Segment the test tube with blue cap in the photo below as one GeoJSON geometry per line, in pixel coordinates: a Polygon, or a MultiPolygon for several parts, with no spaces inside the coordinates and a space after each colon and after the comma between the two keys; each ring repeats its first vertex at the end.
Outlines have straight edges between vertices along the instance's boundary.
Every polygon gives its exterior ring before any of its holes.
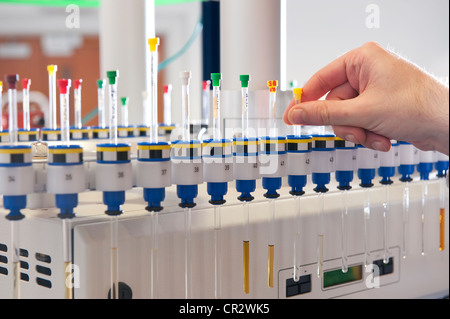
{"type": "Polygon", "coordinates": [[[11,232],[11,240],[10,247],[11,254],[10,259],[12,268],[10,272],[11,273],[13,286],[12,293],[12,298],[17,299],[21,298],[20,273],[20,222],[25,216],[21,211],[27,207],[27,195],[33,193],[34,175],[32,166],[31,145],[18,145],[17,116],[17,92],[16,85],[19,79],[17,74],[6,75],[6,82],[8,86],[9,136],[10,144],[0,146],[0,194],[3,195],[3,207],[9,211],[5,218],[10,222],[11,232]]]}
{"type": "Polygon", "coordinates": [[[390,210],[390,186],[394,183],[392,179],[395,175],[395,170],[399,163],[399,145],[396,140],[391,140],[391,149],[386,152],[379,152],[380,166],[378,169],[378,175],[382,178],[380,183],[384,189],[384,200],[382,205],[383,207],[383,231],[382,229],[383,237],[383,262],[388,263],[390,254],[388,246],[388,217],[390,210]]]}
{"type": "Polygon", "coordinates": [[[202,147],[202,143],[197,140],[191,140],[190,135],[190,98],[189,100],[191,71],[180,72],[180,77],[182,85],[182,105],[183,127],[183,140],[172,142],[171,154],[172,172],[172,184],[177,185],[177,196],[181,201],[179,205],[184,210],[185,224],[185,299],[192,298],[192,273],[191,238],[191,214],[192,208],[196,206],[195,199],[198,194],[198,185],[203,183],[202,147]]]}
{"type": "Polygon", "coordinates": [[[85,179],[83,161],[83,148],[78,145],[71,145],[69,137],[69,92],[72,80],[62,79],[58,81],[60,93],[60,120],[61,135],[62,139],[60,145],[55,145],[49,146],[48,157],[47,192],[51,194],[55,194],[55,200],[56,206],[60,211],[58,217],[62,220],[63,230],[63,243],[64,281],[65,299],[73,299],[73,293],[71,283],[72,277],[72,264],[71,221],[75,216],[74,210],[78,204],[78,194],[85,189],[85,179]]]}
{"type": "MultiPolygon", "coordinates": [[[[307,135],[301,135],[301,125],[294,125],[294,135],[287,135],[287,167],[288,183],[291,188],[290,194],[295,198],[295,212],[293,251],[293,279],[296,283],[300,277],[300,272],[301,220],[301,211],[300,198],[305,192],[303,190],[307,183],[307,177],[311,172],[312,137],[307,135]]],[[[293,91],[295,104],[300,104],[302,96],[302,88],[293,88],[293,91]]]]}
{"type": "Polygon", "coordinates": [[[110,107],[110,122],[109,129],[110,143],[97,144],[96,150],[97,152],[97,162],[95,171],[96,177],[96,189],[103,192],[103,203],[107,206],[106,215],[110,216],[111,244],[111,299],[118,299],[118,217],[123,213],[122,206],[125,202],[125,192],[132,188],[132,177],[131,156],[130,158],[131,149],[130,145],[126,143],[118,143],[117,120],[117,108],[118,104],[117,91],[117,80],[119,76],[118,70],[107,71],[107,76],[109,81],[110,107]]]}
{"type": "Polygon", "coordinates": [[[243,290],[246,295],[250,292],[250,228],[249,203],[255,199],[252,195],[256,188],[256,180],[260,178],[259,170],[258,151],[259,138],[255,137],[250,137],[249,126],[249,90],[250,74],[240,75],[241,89],[241,122],[242,136],[233,139],[233,155],[234,159],[233,170],[236,190],[240,194],[237,199],[243,204],[244,226],[243,249],[243,290]]]}
{"type": "Polygon", "coordinates": [[[330,190],[327,187],[331,180],[331,174],[335,169],[335,134],[327,134],[324,127],[320,127],[320,134],[316,134],[312,135],[312,181],[317,186],[313,189],[318,195],[318,251],[317,250],[318,255],[317,278],[323,278],[324,248],[324,227],[325,201],[324,194],[330,190]]]}
{"type": "Polygon", "coordinates": [[[336,157],[335,164],[335,177],[338,184],[337,188],[341,191],[343,203],[341,211],[341,248],[342,272],[346,273],[348,270],[348,247],[347,243],[348,239],[348,209],[347,194],[350,189],[352,189],[351,183],[353,179],[354,172],[357,166],[357,153],[355,144],[338,137],[336,137],[335,142],[336,157]]]}
{"type": "Polygon", "coordinates": [[[269,135],[261,138],[259,155],[259,159],[261,164],[260,169],[260,174],[262,178],[262,185],[266,192],[263,196],[270,200],[270,206],[268,234],[268,287],[274,287],[274,275],[275,219],[275,201],[280,195],[277,191],[282,187],[282,178],[287,175],[286,169],[287,167],[286,136],[279,136],[278,133],[276,112],[277,108],[277,91],[278,81],[273,80],[266,83],[269,89],[269,106],[268,110],[269,120],[269,135]]]}

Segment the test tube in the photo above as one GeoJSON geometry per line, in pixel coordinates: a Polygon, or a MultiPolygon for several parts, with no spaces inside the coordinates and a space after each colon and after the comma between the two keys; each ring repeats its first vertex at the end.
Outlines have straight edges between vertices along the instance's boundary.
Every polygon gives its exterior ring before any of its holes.
{"type": "Polygon", "coordinates": [[[436,152],[436,160],[435,167],[437,171],[437,176],[440,181],[440,203],[439,208],[440,206],[439,219],[440,227],[439,234],[440,232],[439,239],[439,250],[444,252],[445,248],[445,203],[446,205],[445,196],[445,191],[447,187],[446,184],[446,176],[448,172],[449,166],[449,156],[439,152],[436,152]]]}
{"type": "Polygon", "coordinates": [[[209,80],[205,80],[207,81],[203,81],[202,94],[202,120],[203,124],[208,125],[209,125],[209,116],[210,96],[210,87],[211,81],[209,80]]]}
{"type": "Polygon", "coordinates": [[[16,85],[19,80],[19,75],[17,74],[6,75],[6,81],[8,84],[8,93],[9,109],[8,107],[9,115],[9,121],[8,119],[9,129],[10,143],[16,145],[17,145],[18,141],[17,113],[17,92],[16,85]]]}
{"type": "Polygon", "coordinates": [[[167,127],[172,125],[171,115],[172,101],[171,95],[172,91],[172,86],[173,85],[169,84],[164,86],[164,93],[163,97],[164,107],[164,123],[167,127]]]}
{"type": "MultiPolygon", "coordinates": [[[[294,88],[293,91],[295,105],[297,105],[301,103],[302,94],[303,92],[302,88],[294,88]]],[[[294,136],[301,136],[301,125],[295,125],[293,126],[294,130],[294,136]]]]}
{"type": "Polygon", "coordinates": [[[213,139],[216,140],[220,140],[221,138],[221,125],[220,121],[221,105],[221,100],[220,96],[221,92],[220,87],[221,74],[219,73],[212,73],[211,76],[213,84],[213,139]]]}
{"type": "Polygon", "coordinates": [[[189,90],[191,74],[190,70],[185,72],[181,72],[180,75],[181,80],[182,84],[182,100],[183,134],[183,140],[185,141],[189,141],[190,139],[190,111],[189,94],[190,88],[189,90]]]}
{"type": "Polygon", "coordinates": [[[74,114],[75,124],[75,128],[80,129],[82,128],[82,116],[81,95],[81,88],[83,80],[81,79],[76,79],[78,80],[74,80],[74,110],[75,110],[74,114]]]}
{"type": "MultiPolygon", "coordinates": [[[[243,252],[243,281],[244,293],[248,295],[250,288],[250,277],[249,270],[250,260],[249,256],[250,252],[250,231],[249,202],[245,200],[243,202],[244,224],[243,252]]],[[[241,115],[242,129],[242,137],[245,144],[245,139],[248,139],[249,135],[248,129],[249,127],[249,91],[248,84],[250,80],[250,75],[240,75],[241,87],[241,95],[242,111],[241,115]]]]}
{"type": "Polygon", "coordinates": [[[49,121],[48,126],[51,130],[55,130],[57,129],[57,125],[56,98],[56,79],[57,65],[48,65],[47,67],[49,78],[49,121]]]}
{"type": "MultiPolygon", "coordinates": [[[[274,287],[274,248],[275,242],[274,238],[275,226],[275,198],[271,198],[270,201],[269,226],[268,231],[268,287],[274,287]]],[[[269,135],[271,138],[278,139],[276,120],[276,94],[278,82],[275,80],[267,82],[269,89],[269,127],[270,131],[269,135]]]]}
{"type": "Polygon", "coordinates": [[[119,70],[113,71],[107,71],[107,76],[109,80],[110,108],[110,141],[113,145],[118,143],[118,129],[117,108],[118,104],[117,89],[117,79],[119,76],[119,70]]]}
{"type": "Polygon", "coordinates": [[[70,139],[70,134],[69,111],[69,92],[71,84],[71,79],[62,79],[58,80],[58,84],[60,91],[60,100],[61,134],[61,140],[63,145],[69,145],[70,139]]]}
{"type": "Polygon", "coordinates": [[[270,132],[269,136],[273,137],[277,137],[277,133],[276,112],[276,94],[278,82],[276,80],[274,81],[268,81],[269,93],[269,122],[270,132]]]}
{"type": "Polygon", "coordinates": [[[143,114],[142,112],[143,120],[143,126],[147,128],[151,127],[150,126],[150,119],[148,103],[148,92],[146,91],[142,91],[142,108],[143,114]]]}
{"type": "Polygon", "coordinates": [[[105,101],[105,85],[106,81],[103,79],[99,79],[98,81],[97,79],[97,84],[98,104],[98,125],[101,129],[106,127],[106,122],[105,101]]]}
{"type": "Polygon", "coordinates": [[[158,58],[158,54],[159,38],[154,38],[148,39],[148,43],[150,47],[150,83],[151,89],[149,93],[150,97],[150,143],[158,143],[158,128],[157,107],[158,109],[157,100],[157,92],[158,58]]]}
{"type": "Polygon", "coordinates": [[[129,126],[128,117],[128,108],[129,98],[127,97],[122,97],[121,100],[122,104],[121,111],[121,126],[123,127],[127,127],[129,126]]]}
{"type": "Polygon", "coordinates": [[[30,126],[30,104],[29,89],[31,84],[31,80],[29,79],[22,79],[23,97],[23,128],[25,131],[29,131],[31,127],[30,126]]]}

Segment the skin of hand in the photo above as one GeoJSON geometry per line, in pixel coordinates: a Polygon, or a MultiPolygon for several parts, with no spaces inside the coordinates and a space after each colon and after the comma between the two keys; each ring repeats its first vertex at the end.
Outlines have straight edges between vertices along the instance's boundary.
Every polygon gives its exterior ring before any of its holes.
{"type": "Polygon", "coordinates": [[[447,155],[449,154],[449,89],[419,67],[373,42],[368,42],[362,46],[346,53],[317,72],[303,87],[302,102],[296,106],[293,99],[285,111],[283,119],[287,125],[331,125],[337,137],[380,151],[388,151],[391,146],[390,140],[407,141],[422,150],[436,150],[447,155]],[[320,99],[326,94],[326,99],[320,99]]]}

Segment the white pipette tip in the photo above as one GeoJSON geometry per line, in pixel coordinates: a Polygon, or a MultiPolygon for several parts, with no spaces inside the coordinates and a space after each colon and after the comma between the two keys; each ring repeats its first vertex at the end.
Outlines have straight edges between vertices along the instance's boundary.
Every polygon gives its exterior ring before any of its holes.
{"type": "Polygon", "coordinates": [[[182,82],[182,85],[189,85],[191,77],[191,71],[184,71],[179,73],[181,74],[179,75],[182,82]]]}

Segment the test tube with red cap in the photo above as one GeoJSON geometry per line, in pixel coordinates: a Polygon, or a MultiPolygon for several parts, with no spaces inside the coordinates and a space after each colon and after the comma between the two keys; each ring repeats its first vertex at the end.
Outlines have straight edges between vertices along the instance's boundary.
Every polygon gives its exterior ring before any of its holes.
{"type": "Polygon", "coordinates": [[[171,114],[172,102],[171,104],[172,98],[171,100],[172,84],[168,84],[164,86],[164,93],[163,97],[164,107],[164,125],[167,126],[171,126],[172,124],[171,114]]]}
{"type": "Polygon", "coordinates": [[[75,120],[75,128],[80,129],[82,128],[82,121],[81,100],[81,91],[83,79],[77,79],[75,80],[74,81],[74,106],[75,114],[74,112],[75,120]]]}
{"type": "Polygon", "coordinates": [[[9,137],[9,143],[16,145],[18,141],[17,117],[17,92],[16,85],[19,80],[19,74],[11,74],[6,76],[6,82],[8,85],[8,91],[9,109],[8,107],[9,115],[8,123],[9,137]]]}
{"type": "Polygon", "coordinates": [[[210,87],[211,81],[209,80],[205,80],[207,81],[203,81],[202,90],[202,124],[209,125],[209,119],[210,99],[210,87]]]}
{"type": "Polygon", "coordinates": [[[70,139],[69,111],[69,92],[71,85],[71,79],[58,79],[58,84],[60,91],[60,100],[61,134],[61,140],[63,145],[69,145],[70,139]]]}
{"type": "Polygon", "coordinates": [[[22,79],[23,99],[23,129],[27,131],[31,130],[30,129],[30,104],[29,91],[31,83],[31,79],[22,79]]]}

